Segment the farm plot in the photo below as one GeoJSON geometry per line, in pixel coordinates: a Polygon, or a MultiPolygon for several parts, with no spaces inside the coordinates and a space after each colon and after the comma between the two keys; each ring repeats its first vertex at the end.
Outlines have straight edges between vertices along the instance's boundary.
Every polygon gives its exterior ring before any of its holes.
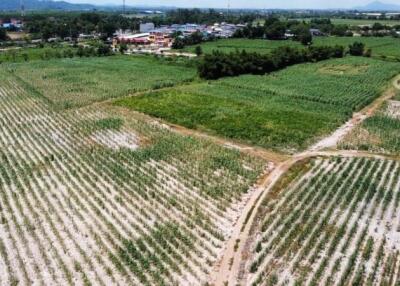
{"type": "Polygon", "coordinates": [[[375,115],[367,119],[340,142],[339,147],[344,149],[361,150],[383,153],[393,153],[400,154],[400,101],[392,100],[386,103],[375,115]]]}
{"type": "Polygon", "coordinates": [[[336,157],[327,159],[323,158],[314,159],[310,169],[305,173],[301,174],[279,193],[271,193],[264,201],[258,215],[259,219],[253,229],[254,240],[250,247],[252,255],[246,266],[246,285],[397,285],[400,281],[399,265],[400,261],[400,214],[399,210],[400,196],[400,163],[396,161],[378,159],[356,158],[342,158],[336,157]]]}
{"type": "Polygon", "coordinates": [[[393,59],[400,59],[400,51],[398,48],[400,44],[400,39],[391,37],[318,37],[314,39],[314,45],[326,45],[330,46],[339,45],[346,47],[356,41],[364,43],[367,49],[371,49],[373,57],[393,59]]]}
{"type": "Polygon", "coordinates": [[[130,116],[124,117],[97,107],[84,110],[71,110],[63,114],[53,111],[43,98],[25,89],[7,72],[0,70],[0,285],[203,285],[208,273],[221,252],[225,238],[229,235],[237,216],[257,177],[264,169],[265,162],[215,145],[209,142],[176,135],[161,127],[130,116]]]}
{"type": "MultiPolygon", "coordinates": [[[[298,42],[292,41],[279,40],[275,41],[268,40],[252,39],[222,39],[214,41],[207,42],[200,44],[201,48],[204,53],[210,53],[214,50],[218,50],[226,53],[244,50],[248,52],[256,52],[262,54],[266,54],[271,52],[271,50],[284,46],[288,46],[301,47],[301,46],[298,42]]],[[[195,53],[195,46],[191,46],[184,49],[183,51],[188,52],[195,53]]]]}
{"type": "Polygon", "coordinates": [[[197,129],[268,148],[292,152],[303,149],[334,130],[350,117],[354,111],[362,108],[379,95],[390,79],[400,71],[400,65],[371,59],[347,57],[343,59],[327,61],[315,64],[306,64],[294,66],[273,74],[262,76],[249,75],[224,79],[217,81],[186,86],[169,90],[152,92],[144,95],[117,100],[115,104],[137,110],[189,128],[197,129]]]}
{"type": "MultiPolygon", "coordinates": [[[[340,45],[346,48],[355,41],[364,43],[368,49],[372,49],[372,56],[382,58],[400,59],[400,49],[398,48],[400,44],[400,39],[389,37],[315,37],[312,43],[316,46],[331,46],[340,45]]],[[[201,46],[204,53],[210,53],[214,50],[218,50],[224,52],[232,52],[244,50],[248,52],[256,52],[262,54],[268,54],[274,49],[285,46],[298,47],[303,47],[300,43],[290,40],[280,40],[274,41],[258,39],[223,39],[215,41],[202,43],[201,46]]],[[[185,52],[195,52],[195,46],[191,46],[184,49],[185,52]]]]}
{"type": "Polygon", "coordinates": [[[190,81],[196,76],[196,72],[195,68],[189,67],[184,63],[173,62],[163,63],[160,60],[149,57],[129,56],[112,56],[114,57],[62,59],[10,65],[10,69],[21,81],[34,88],[38,92],[45,97],[57,107],[62,109],[87,105],[93,102],[122,96],[141,91],[155,89],[172,86],[179,83],[190,81]]]}

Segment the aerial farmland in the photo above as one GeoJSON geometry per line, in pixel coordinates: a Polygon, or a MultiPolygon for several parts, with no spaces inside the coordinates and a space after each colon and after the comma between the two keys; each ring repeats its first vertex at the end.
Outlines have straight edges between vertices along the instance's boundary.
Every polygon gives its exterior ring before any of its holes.
{"type": "Polygon", "coordinates": [[[339,19],[336,14],[306,15],[300,20],[284,10],[277,17],[237,11],[227,15],[221,12],[173,9],[169,11],[115,12],[39,12],[26,15],[23,21],[4,15],[1,23],[13,25],[14,32],[33,37],[23,44],[5,36],[0,53],[0,285],[233,285],[336,285],[400,285],[400,57],[398,20],[386,18],[370,24],[371,19],[346,11],[339,19]],[[140,29],[151,27],[155,29],[130,36],[121,32],[122,28],[107,34],[106,27],[124,27],[129,24],[140,29]],[[184,32],[166,36],[166,30],[189,26],[184,32]],[[171,46],[161,52],[152,52],[156,43],[162,45],[168,42],[171,46]],[[55,37],[45,36],[50,28],[42,18],[53,22],[55,37]],[[200,24],[174,24],[179,19],[192,20],[194,16],[200,24]],[[212,38],[199,38],[202,31],[211,28],[212,38]],[[344,27],[346,35],[335,35],[344,27]],[[81,31],[74,37],[74,28],[81,31]],[[87,34],[89,28],[97,30],[87,34]]]}

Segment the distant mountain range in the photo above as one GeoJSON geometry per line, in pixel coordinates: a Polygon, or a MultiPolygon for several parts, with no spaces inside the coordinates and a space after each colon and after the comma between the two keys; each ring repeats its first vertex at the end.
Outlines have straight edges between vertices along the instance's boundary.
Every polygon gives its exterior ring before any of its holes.
{"type": "MultiPolygon", "coordinates": [[[[73,11],[98,10],[107,11],[121,11],[123,8],[121,4],[106,4],[102,5],[86,4],[77,4],[62,0],[23,0],[24,5],[26,10],[50,10],[73,11]]],[[[13,11],[20,10],[20,0],[0,0],[0,11],[13,11]]],[[[128,6],[127,4],[126,9],[133,10],[131,9],[150,10],[167,10],[174,9],[177,7],[171,6],[148,6],[144,5],[128,6]]],[[[122,1],[118,0],[117,3],[122,3],[122,1]]]]}
{"type": "MultiPolygon", "coordinates": [[[[105,10],[113,10],[123,8],[119,5],[106,5],[100,6],[89,4],[80,4],[70,3],[66,1],[40,0],[24,0],[24,5],[26,10],[68,10],[72,11],[87,10],[92,10],[96,9],[105,10]]],[[[379,1],[375,1],[364,6],[358,7],[353,8],[360,11],[389,11],[391,12],[396,11],[400,12],[400,5],[384,3],[379,1]]],[[[0,11],[12,11],[19,10],[20,8],[19,0],[0,0],[0,11]]],[[[146,6],[141,6],[142,8],[146,8],[146,6]]],[[[132,7],[126,7],[129,8],[134,8],[132,7]]]]}
{"type": "Polygon", "coordinates": [[[400,5],[384,3],[379,1],[375,1],[370,3],[365,6],[359,7],[355,7],[354,9],[361,11],[395,11],[400,12],[400,5]]]}

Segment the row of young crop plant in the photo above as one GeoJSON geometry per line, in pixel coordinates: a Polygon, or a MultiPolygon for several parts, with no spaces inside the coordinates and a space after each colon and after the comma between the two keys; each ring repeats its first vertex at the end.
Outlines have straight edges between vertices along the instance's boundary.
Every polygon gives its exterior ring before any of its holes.
{"type": "Polygon", "coordinates": [[[179,60],[163,63],[159,60],[151,57],[138,56],[126,57],[111,57],[59,60],[41,61],[8,65],[8,70],[22,81],[32,86],[53,103],[57,109],[61,109],[84,106],[94,102],[128,95],[136,92],[173,86],[183,82],[189,82],[196,77],[196,69],[177,63],[179,60]]]}
{"type": "MultiPolygon", "coordinates": [[[[152,285],[159,284],[201,284],[206,278],[223,245],[223,241],[231,228],[238,210],[234,202],[248,189],[262,168],[262,162],[251,160],[231,151],[203,142],[170,134],[138,122],[138,129],[150,138],[159,136],[159,142],[133,151],[125,148],[114,150],[98,144],[87,133],[88,128],[82,126],[82,121],[88,124],[99,122],[89,115],[73,116],[55,113],[35,94],[29,93],[4,72],[0,83],[0,265],[5,265],[0,280],[1,285],[16,284],[67,285],[86,284],[107,285],[130,284],[152,285]],[[191,153],[204,158],[203,162],[194,160],[191,153]],[[234,166],[227,164],[228,159],[238,160],[234,166]],[[228,175],[223,179],[219,178],[218,172],[228,175]],[[202,171],[213,176],[204,177],[202,171]],[[243,164],[251,166],[246,169],[243,164]]],[[[105,140],[114,134],[108,131],[99,135],[105,140]]],[[[133,132],[123,128],[115,131],[115,136],[120,136],[119,132],[133,132]]]]}
{"type": "Polygon", "coordinates": [[[314,160],[312,169],[295,180],[275,198],[271,197],[263,203],[261,216],[254,231],[255,241],[252,246],[253,257],[247,266],[246,282],[250,285],[325,285],[392,285],[400,282],[400,262],[399,258],[400,242],[400,214],[399,210],[400,198],[400,163],[396,161],[361,158],[342,158],[336,157],[329,159],[320,158],[314,160]]]}
{"type": "Polygon", "coordinates": [[[366,150],[374,152],[387,153],[393,153],[398,154],[400,151],[400,101],[393,100],[388,102],[371,117],[366,119],[360,126],[356,128],[340,142],[339,147],[345,149],[349,149],[366,150]]]}
{"type": "Polygon", "coordinates": [[[334,106],[340,111],[349,112],[360,109],[372,101],[380,93],[387,82],[393,77],[399,73],[399,68],[397,63],[384,63],[377,60],[361,58],[345,58],[326,61],[314,64],[305,64],[292,67],[271,75],[261,76],[249,76],[247,75],[236,78],[229,78],[219,81],[219,84],[241,90],[251,90],[263,92],[265,96],[282,98],[301,101],[319,103],[334,106]],[[325,92],[320,92],[322,87],[325,92]]]}

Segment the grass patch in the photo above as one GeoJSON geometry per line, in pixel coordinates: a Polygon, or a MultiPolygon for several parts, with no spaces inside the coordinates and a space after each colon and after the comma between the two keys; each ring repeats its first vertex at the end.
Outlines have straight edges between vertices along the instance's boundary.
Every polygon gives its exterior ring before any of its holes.
{"type": "Polygon", "coordinates": [[[393,99],[399,101],[400,101],[400,91],[397,91],[396,94],[393,99]]]}
{"type": "Polygon", "coordinates": [[[299,161],[294,164],[285,174],[285,175],[280,178],[272,188],[269,193],[269,195],[267,199],[263,202],[263,204],[267,203],[268,200],[277,198],[281,191],[289,187],[289,186],[295,179],[300,177],[307,173],[312,167],[314,162],[310,159],[306,159],[306,160],[299,161]]]}
{"type": "Polygon", "coordinates": [[[322,73],[330,74],[335,75],[354,75],[359,74],[368,70],[368,65],[329,65],[331,66],[327,65],[318,70],[322,73]]]}
{"type": "Polygon", "coordinates": [[[94,123],[94,127],[98,130],[106,130],[111,129],[116,130],[120,130],[123,124],[123,120],[119,118],[107,118],[98,120],[94,123]]]}

